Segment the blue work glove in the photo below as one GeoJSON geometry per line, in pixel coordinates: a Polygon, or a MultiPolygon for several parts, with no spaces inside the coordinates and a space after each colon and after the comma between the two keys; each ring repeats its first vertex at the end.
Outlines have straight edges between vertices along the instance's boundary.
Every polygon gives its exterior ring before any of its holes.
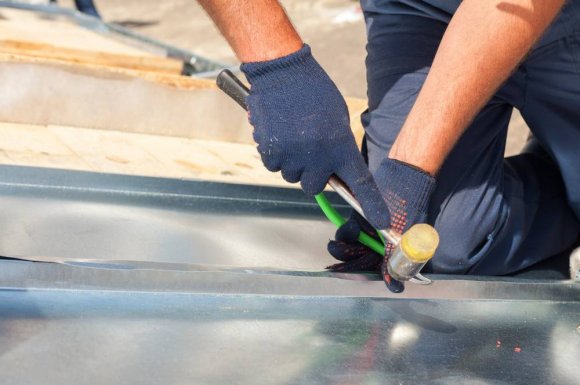
{"type": "Polygon", "coordinates": [[[245,63],[241,67],[251,86],[250,94],[246,99],[251,123],[254,128],[253,136],[265,167],[272,172],[281,171],[283,179],[291,183],[300,182],[305,194],[314,195],[322,192],[331,175],[336,175],[348,186],[361,205],[369,221],[375,226],[383,228],[391,222],[387,207],[357,147],[350,127],[347,106],[335,85],[311,54],[310,46],[304,45],[302,49],[283,58],[262,62],[245,63]]]}
{"type": "MultiPolygon", "coordinates": [[[[418,168],[396,160],[385,158],[375,174],[375,180],[380,189],[389,209],[391,220],[389,227],[402,234],[415,223],[425,223],[430,197],[435,187],[435,179],[431,176],[418,168]]],[[[405,289],[403,285],[388,275],[386,262],[395,248],[388,242],[384,256],[380,255],[363,245],[357,242],[358,234],[361,230],[378,239],[373,228],[359,215],[354,213],[345,224],[338,229],[334,241],[329,241],[328,250],[331,255],[342,262],[328,267],[331,271],[342,272],[365,271],[380,271],[386,285],[392,292],[399,292],[405,289]]]]}

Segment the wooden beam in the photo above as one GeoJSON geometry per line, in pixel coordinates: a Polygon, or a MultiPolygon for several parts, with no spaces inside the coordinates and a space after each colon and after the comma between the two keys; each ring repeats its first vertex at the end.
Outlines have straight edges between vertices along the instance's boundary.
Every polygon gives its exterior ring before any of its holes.
{"type": "MultiPolygon", "coordinates": [[[[37,58],[0,53],[0,121],[42,125],[50,124],[126,131],[253,144],[252,130],[248,123],[246,114],[232,101],[215,87],[215,81],[174,75],[85,64],[78,64],[51,59],[37,58]]],[[[359,144],[363,133],[359,116],[366,107],[366,101],[347,98],[353,130],[359,144]]]]}
{"type": "Polygon", "coordinates": [[[0,53],[11,54],[23,57],[39,58],[47,60],[56,60],[62,62],[66,62],[83,65],[84,64],[151,72],[178,75],[182,72],[183,63],[178,60],[169,58],[148,56],[139,56],[96,51],[67,48],[48,44],[25,41],[5,40],[0,40],[0,53]]]}

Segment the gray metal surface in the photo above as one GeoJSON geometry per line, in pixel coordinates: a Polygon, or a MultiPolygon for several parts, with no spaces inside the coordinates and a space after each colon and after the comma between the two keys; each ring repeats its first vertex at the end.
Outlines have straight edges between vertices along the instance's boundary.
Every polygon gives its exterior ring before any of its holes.
{"type": "MultiPolygon", "coordinates": [[[[18,261],[1,262],[0,296],[0,383],[17,384],[250,384],[577,384],[580,353],[580,305],[576,292],[574,301],[516,301],[512,299],[428,299],[400,300],[389,298],[381,282],[359,282],[317,277],[296,277],[245,274],[95,269],[18,261]],[[336,291],[347,282],[355,295],[346,290],[336,291]]],[[[457,283],[456,293],[471,285],[472,294],[486,295],[485,282],[448,281],[457,283]]],[[[437,281],[430,289],[438,291],[446,281],[437,281]]],[[[504,289],[512,289],[517,298],[518,288],[507,285],[504,289]]]]}
{"type": "Polygon", "coordinates": [[[334,229],[323,218],[315,204],[295,190],[0,166],[0,255],[37,260],[41,262],[0,258],[0,384],[459,384],[580,384],[580,285],[571,281],[540,281],[503,278],[436,277],[430,286],[408,285],[403,295],[390,294],[376,275],[327,273],[322,269],[329,261],[324,248],[334,229]]]}
{"type": "MultiPolygon", "coordinates": [[[[282,189],[163,179],[3,166],[0,171],[0,255],[18,257],[53,257],[57,259],[89,259],[145,261],[236,266],[270,267],[293,269],[322,269],[334,261],[326,252],[326,242],[334,233],[335,229],[324,217],[315,202],[296,189],[282,189]]],[[[338,197],[330,195],[335,202],[339,201],[338,197]]]]}

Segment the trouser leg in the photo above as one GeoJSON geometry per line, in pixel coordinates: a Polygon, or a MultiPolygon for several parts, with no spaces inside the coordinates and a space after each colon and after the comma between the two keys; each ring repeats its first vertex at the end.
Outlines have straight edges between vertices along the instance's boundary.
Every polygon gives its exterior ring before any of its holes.
{"type": "Polygon", "coordinates": [[[530,55],[522,66],[526,72],[526,102],[522,111],[522,115],[536,138],[555,161],[561,172],[565,184],[566,194],[565,198],[577,217],[580,219],[580,19],[576,30],[567,37],[540,49],[530,55]]]}
{"type": "MultiPolygon", "coordinates": [[[[521,247],[520,253],[522,258],[539,250],[548,249],[554,253],[572,246],[580,231],[578,223],[580,216],[580,16],[580,3],[574,3],[569,8],[573,16],[575,10],[578,21],[569,36],[533,51],[523,64],[521,69],[526,73],[525,104],[521,111],[535,138],[536,146],[531,146],[527,153],[539,156],[552,166],[549,172],[545,170],[536,172],[537,181],[526,181],[526,187],[530,184],[541,185],[538,189],[540,194],[536,199],[540,203],[533,206],[536,210],[527,213],[532,223],[528,234],[529,241],[521,247]],[[555,180],[555,174],[562,177],[555,180]]],[[[525,167],[517,156],[507,160],[515,167],[525,167]]]]}

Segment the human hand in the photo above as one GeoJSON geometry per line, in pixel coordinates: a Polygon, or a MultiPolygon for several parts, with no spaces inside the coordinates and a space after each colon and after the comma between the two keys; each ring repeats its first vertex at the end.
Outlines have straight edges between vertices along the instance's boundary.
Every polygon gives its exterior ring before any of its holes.
{"type": "MultiPolygon", "coordinates": [[[[421,170],[401,162],[386,158],[381,164],[375,175],[377,183],[383,194],[391,215],[391,221],[390,228],[401,234],[415,224],[425,222],[427,209],[430,197],[435,185],[435,179],[421,170]]],[[[390,290],[397,293],[403,291],[404,287],[402,283],[392,278],[387,272],[387,262],[395,247],[388,242],[385,248],[385,255],[381,255],[356,241],[361,230],[374,238],[379,239],[375,229],[357,213],[353,212],[349,220],[337,230],[335,240],[328,243],[328,250],[331,255],[342,262],[328,267],[331,271],[340,272],[369,271],[380,271],[385,283],[390,290]]]]}
{"type": "Polygon", "coordinates": [[[312,56],[309,46],[305,45],[302,49],[285,57],[269,61],[242,64],[241,68],[251,85],[250,95],[246,99],[251,123],[254,127],[254,138],[265,167],[272,172],[281,171],[283,178],[290,183],[300,182],[303,189],[309,196],[322,192],[331,175],[335,175],[347,185],[361,205],[368,220],[378,228],[386,228],[391,222],[388,209],[357,147],[349,125],[349,117],[346,104],[335,85],[312,56]]]}

